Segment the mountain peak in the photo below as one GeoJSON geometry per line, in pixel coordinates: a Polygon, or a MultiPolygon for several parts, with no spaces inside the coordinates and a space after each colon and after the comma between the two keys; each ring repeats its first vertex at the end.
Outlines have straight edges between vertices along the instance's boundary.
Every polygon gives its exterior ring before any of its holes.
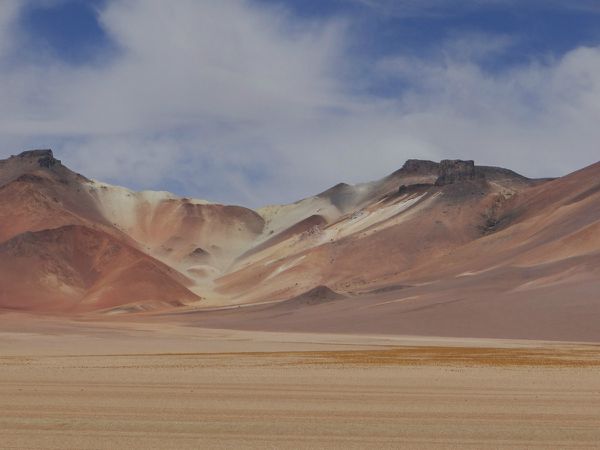
{"type": "Polygon", "coordinates": [[[49,168],[61,163],[59,160],[55,159],[53,153],[51,149],[35,149],[31,150],[25,151],[12,158],[17,158],[27,160],[36,160],[40,167],[49,168]]]}
{"type": "Polygon", "coordinates": [[[439,167],[439,163],[432,161],[428,160],[412,159],[408,159],[404,164],[400,170],[406,173],[417,174],[437,174],[439,167]]]}
{"type": "Polygon", "coordinates": [[[31,150],[27,150],[20,153],[17,157],[22,158],[49,157],[53,157],[53,151],[50,149],[33,149],[31,150]]]}
{"type": "Polygon", "coordinates": [[[52,150],[48,149],[33,149],[25,151],[6,159],[0,159],[0,186],[21,178],[24,174],[34,175],[39,179],[53,179],[65,184],[75,181],[89,181],[88,179],[72,171],[61,163],[61,161],[55,158],[52,150]]]}

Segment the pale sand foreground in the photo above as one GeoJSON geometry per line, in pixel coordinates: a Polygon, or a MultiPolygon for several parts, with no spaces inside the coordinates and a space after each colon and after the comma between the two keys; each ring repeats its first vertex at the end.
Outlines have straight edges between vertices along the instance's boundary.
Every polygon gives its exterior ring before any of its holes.
{"type": "Polygon", "coordinates": [[[592,448],[600,444],[600,347],[529,342],[257,333],[122,323],[86,324],[37,319],[25,322],[6,315],[0,317],[0,412],[1,448],[157,448],[511,448],[592,448]]]}

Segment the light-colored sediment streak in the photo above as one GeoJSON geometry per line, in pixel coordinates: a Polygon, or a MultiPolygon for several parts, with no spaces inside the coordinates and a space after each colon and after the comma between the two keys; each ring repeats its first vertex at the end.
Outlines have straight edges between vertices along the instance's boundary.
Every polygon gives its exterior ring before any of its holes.
{"type": "Polygon", "coordinates": [[[182,329],[175,327],[151,328],[134,325],[58,324],[49,322],[37,331],[4,333],[0,338],[1,349],[11,348],[0,359],[0,410],[1,448],[138,448],[149,449],[188,448],[593,448],[600,440],[600,351],[596,346],[531,343],[505,341],[404,338],[405,347],[385,337],[297,335],[182,329]],[[34,350],[46,337],[51,345],[39,353],[34,350]],[[63,350],[52,357],[52,347],[63,350]]]}

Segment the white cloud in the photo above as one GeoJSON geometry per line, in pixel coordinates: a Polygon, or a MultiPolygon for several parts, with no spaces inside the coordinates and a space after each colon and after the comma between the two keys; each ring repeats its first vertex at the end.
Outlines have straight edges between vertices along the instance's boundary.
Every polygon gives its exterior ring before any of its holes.
{"type": "Polygon", "coordinates": [[[546,64],[533,63],[494,75],[485,73],[478,65],[448,57],[440,61],[414,63],[402,58],[385,61],[381,64],[385,71],[394,73],[395,66],[400,76],[410,77],[410,83],[418,88],[403,97],[399,103],[410,103],[410,111],[404,117],[418,134],[428,136],[429,140],[444,149],[444,153],[459,156],[471,155],[485,162],[514,167],[534,176],[559,175],[597,161],[599,153],[596,146],[600,133],[594,123],[600,119],[600,48],[577,48],[556,61],[546,64]]]}
{"type": "Polygon", "coordinates": [[[0,2],[0,58],[4,56],[5,52],[9,49],[12,43],[12,35],[14,32],[13,26],[15,19],[18,14],[23,2],[22,0],[4,0],[0,2]]]}
{"type": "Polygon", "coordinates": [[[101,65],[77,67],[60,64],[28,65],[0,60],[0,147],[5,155],[21,150],[15,146],[55,147],[59,156],[71,167],[89,176],[136,187],[157,188],[177,187],[180,192],[205,198],[253,205],[292,200],[318,192],[340,181],[355,182],[378,178],[397,169],[409,157],[437,159],[448,157],[474,158],[484,163],[505,165],[535,176],[562,174],[597,159],[596,143],[600,140],[600,50],[592,48],[575,49],[559,60],[534,63],[495,75],[484,72],[478,63],[490,55],[510,49],[511,41],[503,37],[456,36],[430,59],[387,58],[373,68],[373,78],[401,78],[408,87],[383,99],[357,90],[345,70],[354,57],[345,49],[348,40],[346,22],[334,20],[311,22],[294,17],[287,11],[243,0],[111,1],[100,14],[101,24],[120,50],[117,56],[101,65]]]}

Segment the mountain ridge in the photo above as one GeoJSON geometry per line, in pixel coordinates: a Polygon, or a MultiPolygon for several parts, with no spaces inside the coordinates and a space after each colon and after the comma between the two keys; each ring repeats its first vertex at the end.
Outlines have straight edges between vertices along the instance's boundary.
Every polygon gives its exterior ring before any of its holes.
{"type": "MultiPolygon", "coordinates": [[[[151,191],[138,192],[92,180],[70,170],[48,150],[32,150],[0,161],[0,284],[0,308],[66,314],[165,313],[172,310],[193,311],[298,299],[313,292],[335,293],[336,302],[312,302],[310,311],[326,311],[372,299],[392,302],[368,311],[393,309],[402,318],[401,302],[426,304],[445,292],[469,299],[459,303],[440,302],[452,311],[490,299],[510,299],[525,292],[531,299],[541,297],[548,287],[567,293],[574,282],[592,286],[597,278],[596,254],[600,254],[600,162],[558,179],[529,179],[508,169],[476,165],[472,160],[445,160],[438,162],[410,159],[399,169],[379,180],[355,185],[341,183],[314,196],[287,205],[272,205],[255,210],[151,191]]],[[[270,306],[243,310],[267,327],[273,326],[270,306]]],[[[304,311],[302,300],[292,312],[306,327],[313,312],[304,311]]],[[[596,312],[596,298],[587,293],[577,300],[596,312]]],[[[393,333],[393,326],[382,318],[380,326],[393,333]]],[[[562,315],[569,304],[566,300],[557,306],[562,315]]],[[[408,330],[406,323],[396,331],[408,330]]]]}

